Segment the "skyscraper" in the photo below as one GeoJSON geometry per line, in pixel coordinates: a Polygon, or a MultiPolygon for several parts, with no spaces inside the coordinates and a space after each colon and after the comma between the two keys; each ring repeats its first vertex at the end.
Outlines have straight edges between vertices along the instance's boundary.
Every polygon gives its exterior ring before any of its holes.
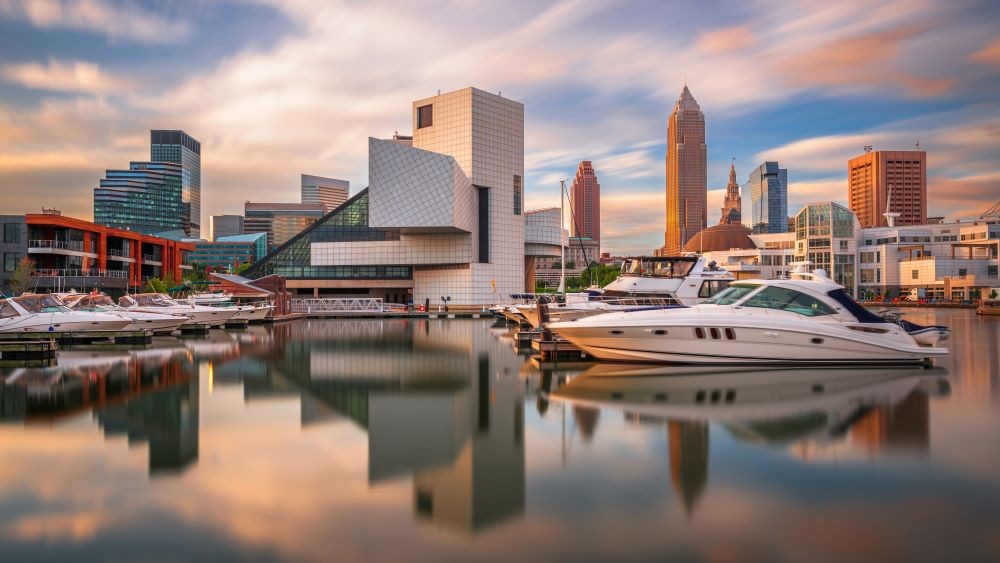
{"type": "Polygon", "coordinates": [[[349,181],[302,174],[301,179],[301,204],[319,204],[324,206],[325,212],[331,211],[347,201],[349,194],[349,181]]]}
{"type": "Polygon", "coordinates": [[[94,222],[106,226],[149,234],[157,234],[175,231],[178,239],[187,235],[184,231],[182,196],[182,169],[181,165],[165,162],[131,162],[128,170],[107,170],[105,177],[94,191],[94,222]]]}
{"type": "Polygon", "coordinates": [[[180,194],[182,207],[181,220],[183,230],[186,236],[193,238],[200,238],[200,203],[201,199],[200,166],[200,142],[194,139],[181,130],[151,130],[151,160],[155,162],[165,162],[179,164],[181,168],[181,190],[180,194]]]}
{"type": "Polygon", "coordinates": [[[215,215],[210,217],[210,223],[212,240],[217,240],[221,237],[236,236],[244,234],[244,217],[240,215],[215,215]]]}
{"type": "Polygon", "coordinates": [[[686,84],[668,120],[666,162],[666,222],[664,255],[678,254],[687,241],[707,225],[707,148],[705,140],[705,117],[686,84]]]}
{"type": "Polygon", "coordinates": [[[244,234],[267,233],[268,237],[268,247],[273,248],[284,243],[325,215],[323,204],[279,203],[256,203],[247,201],[244,205],[244,234]]]}
{"type": "Polygon", "coordinates": [[[885,214],[887,201],[891,199],[889,211],[900,214],[895,220],[896,226],[923,224],[927,222],[926,151],[871,151],[848,161],[848,189],[849,207],[856,215],[862,228],[886,226],[885,214]]]}
{"type": "Polygon", "coordinates": [[[788,231],[787,205],[787,169],[779,168],[778,162],[765,162],[750,172],[748,182],[742,187],[742,222],[753,234],[770,233],[782,233],[788,231]]]}
{"type": "Polygon", "coordinates": [[[601,220],[600,211],[600,186],[591,161],[581,161],[571,188],[571,206],[573,215],[570,228],[573,237],[587,237],[599,243],[600,239],[601,220]]]}
{"type": "Polygon", "coordinates": [[[731,163],[731,168],[729,176],[729,181],[726,188],[726,194],[721,212],[720,224],[741,224],[741,206],[740,187],[736,180],[736,175],[734,163],[731,163]]]}

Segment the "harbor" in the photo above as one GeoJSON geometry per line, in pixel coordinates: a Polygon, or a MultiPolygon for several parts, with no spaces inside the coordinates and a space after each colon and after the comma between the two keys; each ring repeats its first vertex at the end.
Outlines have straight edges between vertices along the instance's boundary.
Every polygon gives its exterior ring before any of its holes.
{"type": "Polygon", "coordinates": [[[623,538],[634,546],[630,560],[708,552],[721,540],[742,542],[745,557],[763,557],[772,548],[761,525],[825,529],[831,510],[845,522],[828,554],[840,559],[875,538],[894,556],[911,560],[930,547],[988,560],[993,548],[981,534],[1000,499],[996,443],[1000,438],[1000,360],[989,351],[1000,347],[1000,322],[967,309],[903,309],[913,323],[950,325],[949,355],[933,367],[768,369],[624,364],[538,355],[515,344],[512,324],[493,318],[304,319],[182,336],[154,336],[150,342],[119,346],[110,342],[61,346],[50,364],[1,362],[0,450],[8,467],[0,491],[1,517],[17,534],[0,538],[4,555],[18,561],[41,546],[56,559],[83,549],[122,549],[115,538],[162,529],[142,549],[169,549],[179,558],[267,556],[263,559],[320,560],[332,550],[360,550],[368,556],[403,558],[415,551],[446,560],[458,541],[465,556],[483,560],[533,559],[534,531],[544,525],[549,555],[557,559],[613,559],[623,538]],[[237,514],[256,534],[220,525],[213,513],[237,514]],[[912,510],[912,506],[947,506],[948,522],[912,510]],[[86,536],[65,532],[65,520],[89,521],[86,536]],[[376,548],[360,537],[377,532],[395,539],[376,548]],[[755,518],[731,520],[735,501],[755,518]]]}

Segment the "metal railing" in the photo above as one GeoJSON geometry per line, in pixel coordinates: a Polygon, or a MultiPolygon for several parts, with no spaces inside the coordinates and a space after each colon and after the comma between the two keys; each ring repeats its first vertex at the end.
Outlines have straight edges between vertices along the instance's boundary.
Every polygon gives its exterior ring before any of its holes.
{"type": "Polygon", "coordinates": [[[120,270],[79,269],[35,269],[32,275],[36,277],[90,277],[109,278],[128,279],[128,271],[120,270]]]}
{"type": "Polygon", "coordinates": [[[162,257],[154,254],[143,254],[142,257],[143,262],[162,262],[162,257]]]}
{"type": "Polygon", "coordinates": [[[34,239],[28,241],[28,248],[50,249],[65,250],[81,252],[85,252],[83,243],[78,241],[71,241],[49,240],[34,239]]]}
{"type": "Polygon", "coordinates": [[[378,298],[297,298],[291,300],[291,311],[298,313],[380,313],[386,310],[382,299],[378,298]]]}

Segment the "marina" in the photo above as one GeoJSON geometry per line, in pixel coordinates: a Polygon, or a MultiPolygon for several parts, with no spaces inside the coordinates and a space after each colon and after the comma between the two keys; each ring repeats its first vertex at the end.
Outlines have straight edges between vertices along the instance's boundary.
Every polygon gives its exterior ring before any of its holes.
{"type": "Polygon", "coordinates": [[[1000,517],[1000,453],[991,445],[1000,440],[1000,359],[978,351],[1000,347],[1000,323],[969,309],[903,309],[912,322],[951,326],[950,350],[935,366],[791,369],[610,363],[555,355],[547,359],[517,346],[512,325],[495,319],[307,319],[185,336],[156,336],[143,345],[77,344],[59,349],[52,365],[1,363],[0,451],[8,465],[0,491],[0,516],[12,532],[0,537],[4,556],[21,561],[42,548],[56,560],[78,553],[131,553],[117,538],[157,530],[141,551],[165,549],[182,559],[324,560],[331,552],[356,551],[361,558],[405,558],[418,551],[431,559],[537,559],[536,529],[546,528],[546,559],[619,559],[622,540],[631,544],[627,560],[705,557],[721,542],[740,544],[744,557],[768,559],[775,549],[798,549],[764,530],[774,527],[799,529],[811,543],[827,532],[830,513],[839,518],[838,542],[827,547],[830,558],[855,557],[862,546],[894,559],[920,559],[927,549],[943,550],[962,560],[992,559],[989,525],[1000,517]],[[948,520],[918,511],[913,506],[934,506],[949,513],[948,520]],[[219,514],[237,515],[242,527],[224,526],[219,514]],[[393,538],[376,546],[363,538],[375,533],[393,538]],[[65,528],[68,521],[88,523],[84,534],[65,528]],[[747,517],[733,520],[734,502],[747,517]]]}

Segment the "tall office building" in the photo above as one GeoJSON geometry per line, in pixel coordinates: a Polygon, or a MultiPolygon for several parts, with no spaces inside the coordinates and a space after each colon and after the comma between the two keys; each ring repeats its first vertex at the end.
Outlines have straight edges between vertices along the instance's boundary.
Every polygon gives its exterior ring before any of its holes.
{"type": "Polygon", "coordinates": [[[665,243],[662,252],[667,255],[678,254],[687,241],[707,226],[707,149],[705,135],[705,117],[686,84],[668,120],[666,162],[666,218],[665,243]]]}
{"type": "Polygon", "coordinates": [[[740,187],[736,180],[736,175],[734,163],[731,163],[731,168],[722,210],[721,213],[720,224],[741,224],[742,210],[742,199],[740,193],[740,187]]]}
{"type": "Polygon", "coordinates": [[[273,248],[285,243],[290,239],[325,215],[324,206],[320,204],[274,203],[261,203],[245,202],[244,211],[244,234],[267,233],[268,237],[268,247],[273,248]]]}
{"type": "Polygon", "coordinates": [[[183,173],[181,165],[165,162],[131,162],[128,170],[107,170],[105,176],[94,191],[94,222],[105,226],[147,234],[176,233],[176,239],[188,236],[184,229],[182,195],[183,173]]]}
{"type": "Polygon", "coordinates": [[[325,212],[329,212],[346,202],[349,196],[349,189],[350,185],[348,181],[302,174],[301,179],[301,204],[319,204],[324,206],[325,212]]]}
{"type": "Polygon", "coordinates": [[[582,161],[579,166],[571,188],[571,206],[573,215],[570,228],[573,237],[590,238],[599,244],[601,223],[600,208],[600,186],[591,161],[582,161]]]}
{"type": "Polygon", "coordinates": [[[151,160],[155,162],[167,162],[181,165],[181,219],[183,231],[188,238],[200,238],[201,201],[200,162],[201,151],[200,142],[194,139],[181,130],[151,130],[151,160]]]}
{"type": "Polygon", "coordinates": [[[742,188],[742,222],[754,234],[788,232],[787,203],[787,169],[779,168],[778,162],[765,162],[750,173],[748,181],[742,188]]]}
{"type": "Polygon", "coordinates": [[[213,241],[217,240],[221,237],[236,236],[244,234],[244,217],[240,215],[214,215],[210,217],[211,236],[213,241]]]}
{"type": "Polygon", "coordinates": [[[891,199],[889,211],[900,214],[895,220],[895,226],[925,224],[927,220],[926,151],[871,151],[848,161],[848,189],[849,207],[856,215],[862,228],[886,226],[885,214],[887,201],[891,199]]]}

